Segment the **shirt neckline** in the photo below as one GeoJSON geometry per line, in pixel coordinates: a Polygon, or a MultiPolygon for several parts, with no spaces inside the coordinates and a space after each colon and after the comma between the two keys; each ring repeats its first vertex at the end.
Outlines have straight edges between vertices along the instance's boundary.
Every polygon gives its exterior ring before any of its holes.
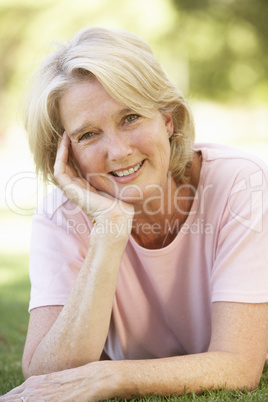
{"type": "Polygon", "coordinates": [[[205,170],[204,163],[206,160],[206,154],[200,146],[196,145],[194,148],[195,151],[200,151],[202,156],[202,162],[200,172],[199,180],[197,188],[193,202],[191,207],[190,212],[186,220],[181,227],[177,235],[170,244],[162,248],[156,249],[148,249],[143,247],[136,242],[132,235],[130,235],[129,241],[133,247],[141,253],[154,256],[167,254],[177,247],[178,244],[185,235],[185,232],[182,230],[183,226],[187,225],[191,226],[194,221],[199,209],[199,202],[200,198],[199,194],[201,186],[203,185],[205,173],[204,172],[205,170]]]}

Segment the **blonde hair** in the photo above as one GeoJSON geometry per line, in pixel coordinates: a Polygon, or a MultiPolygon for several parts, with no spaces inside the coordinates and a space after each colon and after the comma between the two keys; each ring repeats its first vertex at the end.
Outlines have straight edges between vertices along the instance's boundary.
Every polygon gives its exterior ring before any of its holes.
{"type": "Polygon", "coordinates": [[[25,126],[27,131],[30,148],[33,154],[37,172],[41,172],[45,181],[55,182],[53,171],[57,148],[58,137],[62,135],[64,129],[60,120],[58,103],[65,90],[77,82],[92,77],[96,77],[110,95],[117,101],[139,114],[150,117],[152,109],[172,113],[174,124],[174,131],[170,140],[171,145],[170,170],[177,183],[187,181],[186,169],[191,163],[194,138],[194,125],[190,108],[182,94],[167,77],[147,43],[134,34],[127,31],[121,31],[95,27],[80,30],[70,42],[61,44],[58,49],[44,60],[34,74],[32,87],[28,94],[25,110],[25,126]]]}

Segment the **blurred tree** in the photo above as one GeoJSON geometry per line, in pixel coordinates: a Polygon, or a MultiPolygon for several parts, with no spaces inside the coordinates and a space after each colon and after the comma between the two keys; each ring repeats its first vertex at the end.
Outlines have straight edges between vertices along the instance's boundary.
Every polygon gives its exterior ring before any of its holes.
{"type": "Polygon", "coordinates": [[[8,88],[11,83],[12,79],[15,75],[18,67],[16,54],[21,46],[23,45],[26,39],[27,31],[27,26],[32,19],[42,10],[42,6],[36,7],[31,7],[22,4],[15,7],[6,5],[0,9],[0,25],[1,29],[0,34],[1,39],[0,54],[1,65],[0,88],[6,87],[8,88]]]}
{"type": "Polygon", "coordinates": [[[148,41],[171,77],[189,97],[228,100],[235,98],[244,99],[255,99],[268,101],[268,80],[267,76],[268,64],[267,44],[268,40],[268,0],[156,0],[92,0],[88,1],[82,0],[38,0],[0,0],[0,135],[15,117],[16,106],[26,78],[34,67],[34,63],[43,57],[48,50],[44,45],[55,39],[59,40],[70,37],[75,31],[86,25],[94,25],[111,26],[131,30],[148,41]]]}
{"type": "Polygon", "coordinates": [[[18,100],[27,78],[35,67],[44,56],[53,49],[50,42],[65,40],[72,36],[75,32],[85,26],[96,25],[126,29],[135,32],[146,39],[154,46],[158,37],[169,29],[169,23],[174,13],[174,6],[170,6],[170,1],[160,0],[127,0],[92,0],[88,1],[82,0],[37,0],[0,0],[0,128],[0,136],[16,118],[18,100]]]}
{"type": "Polygon", "coordinates": [[[28,35],[28,29],[30,22],[34,20],[39,13],[44,10],[45,6],[42,2],[35,5],[29,5],[19,2],[15,3],[4,1],[0,5],[0,83],[0,102],[1,106],[0,110],[1,124],[0,129],[4,129],[5,125],[12,114],[12,106],[14,99],[14,91],[17,99],[18,96],[18,88],[16,88],[18,81],[18,72],[25,67],[22,56],[22,50],[30,46],[28,35]]]}
{"type": "Polygon", "coordinates": [[[267,50],[268,36],[268,4],[267,0],[182,0],[172,0],[178,15],[178,24],[174,30],[172,41],[177,47],[177,52],[181,52],[182,56],[187,58],[189,73],[189,92],[195,96],[201,97],[224,99],[236,98],[245,100],[249,98],[268,102],[268,54],[267,50]]]}

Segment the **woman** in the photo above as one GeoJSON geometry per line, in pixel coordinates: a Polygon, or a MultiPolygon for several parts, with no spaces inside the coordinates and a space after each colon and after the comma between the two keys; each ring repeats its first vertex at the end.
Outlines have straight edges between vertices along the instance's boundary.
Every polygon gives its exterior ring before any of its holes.
{"type": "Polygon", "coordinates": [[[194,128],[190,110],[182,95],[166,77],[147,44],[131,33],[91,27],[78,33],[69,44],[63,45],[42,64],[37,73],[26,111],[26,126],[37,169],[42,172],[44,179],[53,181],[58,187],[38,208],[33,220],[30,271],[32,285],[30,307],[30,321],[23,359],[23,371],[27,381],[2,399],[88,400],[92,401],[116,397],[127,398],[132,396],[181,394],[185,391],[198,393],[210,388],[251,389],[257,386],[261,376],[268,347],[268,309],[267,224],[268,208],[267,186],[268,170],[259,160],[226,147],[210,144],[194,144],[194,128]]]}

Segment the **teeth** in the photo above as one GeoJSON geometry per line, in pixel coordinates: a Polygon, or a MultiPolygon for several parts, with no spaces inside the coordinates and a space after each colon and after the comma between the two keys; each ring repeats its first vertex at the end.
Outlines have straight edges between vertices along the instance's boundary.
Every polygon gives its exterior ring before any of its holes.
{"type": "Polygon", "coordinates": [[[134,167],[129,169],[130,170],[125,170],[114,172],[112,172],[113,175],[118,177],[127,176],[134,173],[135,172],[141,167],[142,163],[141,161],[139,164],[134,167]]]}

